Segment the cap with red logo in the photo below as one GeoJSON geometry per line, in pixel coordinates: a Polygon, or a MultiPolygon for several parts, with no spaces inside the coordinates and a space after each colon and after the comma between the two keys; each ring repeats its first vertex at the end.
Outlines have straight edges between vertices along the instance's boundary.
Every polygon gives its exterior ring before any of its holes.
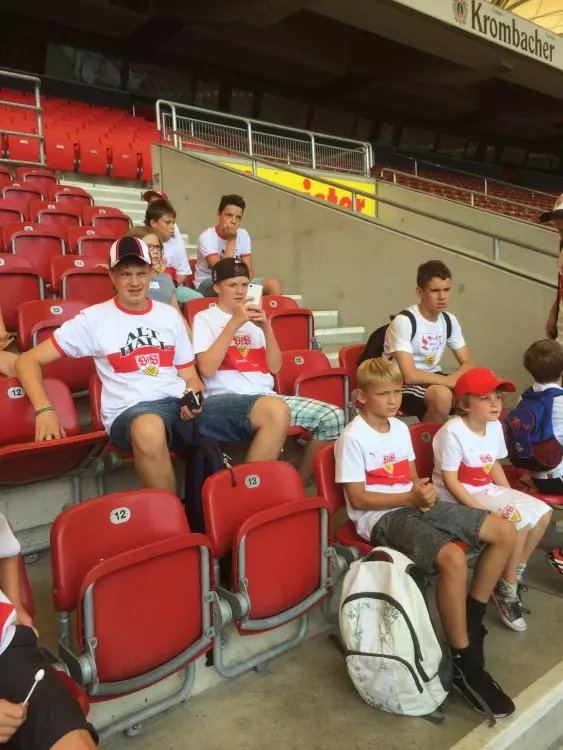
{"type": "Polygon", "coordinates": [[[153,189],[149,189],[143,194],[142,199],[148,202],[152,200],[163,200],[168,201],[168,197],[166,192],[153,189]]]}
{"type": "Polygon", "coordinates": [[[455,395],[460,398],[466,395],[475,395],[482,396],[490,393],[496,390],[500,390],[508,392],[515,392],[516,388],[515,384],[509,381],[500,380],[491,370],[484,368],[473,368],[462,375],[458,378],[455,388],[455,395]]]}
{"type": "Polygon", "coordinates": [[[150,255],[147,244],[141,239],[125,236],[113,243],[109,252],[109,264],[110,268],[114,268],[119,263],[123,260],[130,257],[135,257],[150,265],[151,263],[150,255]]]}
{"type": "Polygon", "coordinates": [[[540,215],[539,220],[540,223],[545,223],[558,218],[563,218],[563,194],[556,199],[553,209],[550,211],[545,212],[540,215]]]}

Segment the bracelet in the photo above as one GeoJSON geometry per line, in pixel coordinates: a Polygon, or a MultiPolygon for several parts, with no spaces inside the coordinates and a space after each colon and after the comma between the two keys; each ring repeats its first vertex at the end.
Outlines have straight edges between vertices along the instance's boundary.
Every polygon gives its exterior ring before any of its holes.
{"type": "Polygon", "coordinates": [[[36,411],[35,412],[35,417],[36,417],[45,412],[50,411],[54,411],[54,407],[52,406],[47,406],[42,408],[41,408],[36,411]]]}

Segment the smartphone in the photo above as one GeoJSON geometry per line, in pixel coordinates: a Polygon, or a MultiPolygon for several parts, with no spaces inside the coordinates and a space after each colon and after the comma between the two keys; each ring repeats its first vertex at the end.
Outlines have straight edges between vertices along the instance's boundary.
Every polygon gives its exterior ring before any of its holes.
{"type": "Polygon", "coordinates": [[[252,304],[256,305],[260,307],[261,305],[263,290],[263,285],[250,283],[247,290],[247,297],[249,298],[246,304],[252,304]]]}
{"type": "Polygon", "coordinates": [[[192,412],[200,408],[201,408],[203,395],[201,391],[195,392],[189,390],[180,400],[179,407],[187,406],[190,412],[192,412]]]}

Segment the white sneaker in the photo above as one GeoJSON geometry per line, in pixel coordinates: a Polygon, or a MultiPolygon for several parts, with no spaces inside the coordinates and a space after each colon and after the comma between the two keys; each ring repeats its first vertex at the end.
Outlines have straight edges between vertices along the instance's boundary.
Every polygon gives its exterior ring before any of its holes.
{"type": "Polygon", "coordinates": [[[527,630],[527,625],[522,615],[521,605],[519,599],[507,599],[497,587],[493,592],[493,598],[502,620],[506,626],[517,632],[523,632],[527,630]]]}

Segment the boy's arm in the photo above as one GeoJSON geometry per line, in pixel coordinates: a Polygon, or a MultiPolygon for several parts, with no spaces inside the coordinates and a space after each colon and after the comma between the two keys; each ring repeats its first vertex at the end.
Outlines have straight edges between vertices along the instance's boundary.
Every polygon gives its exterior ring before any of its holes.
{"type": "Polygon", "coordinates": [[[199,371],[203,377],[213,377],[215,373],[225,358],[228,349],[237,331],[249,318],[243,304],[241,303],[216,340],[204,350],[200,343],[200,339],[210,335],[208,330],[202,331],[203,326],[207,327],[207,322],[198,318],[197,314],[194,320],[194,347],[196,354],[196,360],[199,371]]]}
{"type": "Polygon", "coordinates": [[[415,479],[411,491],[400,493],[382,493],[365,491],[365,482],[353,482],[345,483],[346,492],[351,505],[356,509],[368,511],[377,510],[389,510],[401,507],[417,507],[423,510],[428,510],[433,506],[436,500],[436,493],[432,484],[426,479],[415,479]]]}
{"type": "Polygon", "coordinates": [[[18,357],[15,364],[16,374],[28,397],[35,411],[47,409],[36,416],[35,440],[39,442],[45,440],[56,439],[67,436],[51,404],[43,386],[42,377],[42,367],[59,359],[61,355],[51,340],[47,340],[18,357]]]}
{"type": "Polygon", "coordinates": [[[459,366],[453,374],[449,377],[455,377],[456,381],[464,373],[474,368],[475,366],[470,354],[468,346],[464,346],[457,349],[452,349],[452,352],[456,359],[459,366]]]}
{"type": "Polygon", "coordinates": [[[457,376],[447,375],[443,375],[439,373],[434,373],[416,368],[413,356],[410,352],[396,351],[393,355],[401,372],[405,384],[429,384],[444,385],[450,388],[454,388],[457,380],[457,376]]]}
{"type": "Polygon", "coordinates": [[[510,488],[510,485],[501,464],[496,460],[491,470],[491,476],[493,483],[499,486],[510,488]]]}
{"type": "Polygon", "coordinates": [[[442,470],[442,476],[445,487],[455,498],[459,503],[468,507],[483,509],[483,507],[471,494],[458,479],[458,471],[446,471],[442,470]]]}

